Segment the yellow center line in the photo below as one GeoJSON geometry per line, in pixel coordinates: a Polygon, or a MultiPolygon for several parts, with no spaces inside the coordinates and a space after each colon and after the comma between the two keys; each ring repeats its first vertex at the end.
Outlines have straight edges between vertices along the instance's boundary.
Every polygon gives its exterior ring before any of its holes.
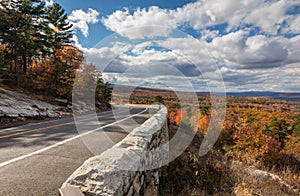
{"type": "MultiPolygon", "coordinates": [[[[76,124],[74,123],[76,122],[72,121],[71,122],[59,124],[46,127],[39,128],[25,131],[15,133],[2,136],[0,136],[0,139],[8,138],[11,137],[25,134],[39,131],[49,129],[63,126],[72,124],[76,124]]],[[[113,115],[113,113],[112,113],[110,114],[109,114],[98,116],[98,119],[104,117],[113,115]]],[[[92,119],[95,117],[90,117],[92,118],[82,119],[84,120],[80,120],[77,122],[80,122],[92,119]]],[[[123,111],[119,112],[114,114],[119,114],[125,112],[123,111]]]]}

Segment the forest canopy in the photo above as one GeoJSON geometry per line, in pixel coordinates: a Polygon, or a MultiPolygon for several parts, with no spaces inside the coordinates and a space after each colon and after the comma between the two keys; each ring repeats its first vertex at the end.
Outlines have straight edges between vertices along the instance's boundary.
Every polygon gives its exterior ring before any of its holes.
{"type": "MultiPolygon", "coordinates": [[[[18,88],[24,88],[39,93],[44,93],[56,97],[65,98],[71,101],[72,93],[72,89],[76,73],[86,65],[83,53],[72,44],[73,31],[72,24],[68,21],[68,17],[62,6],[56,3],[46,6],[44,1],[38,0],[2,0],[0,3],[0,83],[10,86],[14,86],[18,88]]],[[[98,71],[95,69],[88,69],[93,70],[90,74],[98,88],[106,88],[109,86],[104,84],[100,74],[91,73],[98,71]]],[[[110,100],[110,94],[106,93],[105,97],[101,95],[96,95],[96,97],[100,97],[106,101],[110,100]]],[[[107,92],[97,88],[96,92],[107,92]]]]}

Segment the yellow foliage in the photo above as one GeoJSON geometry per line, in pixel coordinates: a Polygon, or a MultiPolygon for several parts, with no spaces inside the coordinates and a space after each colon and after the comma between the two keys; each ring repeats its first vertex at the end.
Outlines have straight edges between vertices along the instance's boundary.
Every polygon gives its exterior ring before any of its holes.
{"type": "Polygon", "coordinates": [[[80,50],[75,47],[70,45],[66,45],[59,49],[55,50],[54,55],[47,59],[39,63],[41,65],[35,67],[40,70],[42,77],[39,78],[46,86],[56,94],[63,97],[70,99],[72,91],[74,80],[76,75],[76,71],[82,63],[84,59],[83,54],[80,50]]]}

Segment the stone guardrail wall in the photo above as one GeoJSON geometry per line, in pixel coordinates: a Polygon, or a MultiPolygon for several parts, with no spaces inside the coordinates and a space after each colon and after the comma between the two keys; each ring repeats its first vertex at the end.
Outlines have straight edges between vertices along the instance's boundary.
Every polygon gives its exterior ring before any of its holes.
{"type": "Polygon", "coordinates": [[[117,104],[113,105],[115,104],[112,104],[113,107],[124,107],[126,108],[130,107],[128,108],[133,107],[143,108],[154,109],[158,110],[162,107],[165,107],[161,104],[146,105],[144,104],[125,104],[121,105],[117,104]]]}
{"type": "Polygon", "coordinates": [[[86,195],[103,195],[107,196],[112,195],[120,196],[127,195],[129,196],[134,195],[157,195],[159,180],[160,167],[168,158],[169,149],[167,143],[169,139],[168,137],[167,122],[167,110],[164,106],[160,106],[160,110],[139,127],[136,128],[121,141],[111,148],[99,155],[89,159],[69,177],[62,187],[78,187],[86,195]]]}

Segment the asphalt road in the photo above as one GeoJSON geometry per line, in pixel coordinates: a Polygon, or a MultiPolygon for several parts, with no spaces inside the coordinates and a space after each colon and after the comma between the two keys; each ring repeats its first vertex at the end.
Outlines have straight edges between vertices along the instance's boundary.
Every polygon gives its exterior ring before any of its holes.
{"type": "Polygon", "coordinates": [[[114,114],[110,111],[97,114],[97,120],[90,115],[81,116],[76,119],[76,127],[74,122],[74,118],[68,118],[34,124],[30,124],[18,127],[0,130],[0,196],[13,195],[23,196],[39,195],[43,196],[52,195],[58,195],[58,189],[67,178],[87,159],[106,150],[116,143],[124,138],[130,131],[144,122],[151,116],[147,110],[143,108],[134,108],[130,110],[130,114],[126,108],[114,110],[114,114]]]}

